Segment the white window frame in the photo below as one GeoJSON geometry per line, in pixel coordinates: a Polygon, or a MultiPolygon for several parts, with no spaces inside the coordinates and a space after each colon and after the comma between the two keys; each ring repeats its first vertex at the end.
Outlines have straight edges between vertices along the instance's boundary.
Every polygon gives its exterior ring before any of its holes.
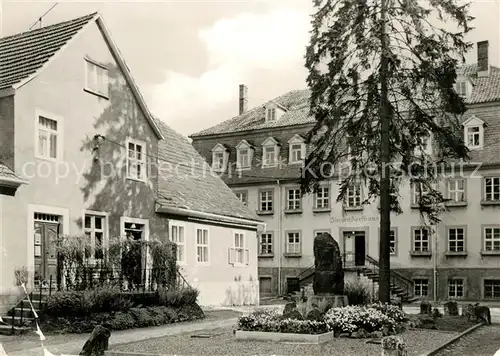
{"type": "Polygon", "coordinates": [[[306,154],[306,145],[303,138],[299,135],[297,134],[288,141],[289,147],[289,164],[299,164],[304,162],[306,154]],[[300,151],[300,155],[302,157],[298,160],[296,156],[295,158],[295,153],[297,152],[300,151]],[[293,147],[295,146],[300,146],[298,147],[293,147]]]}
{"type": "Polygon", "coordinates": [[[253,156],[253,149],[251,145],[245,140],[243,140],[236,146],[237,154],[237,169],[246,169],[251,168],[252,164],[253,156]],[[247,161],[245,165],[242,164],[242,160],[243,156],[242,151],[246,151],[247,161]]]}
{"type": "Polygon", "coordinates": [[[411,184],[412,188],[412,204],[415,205],[419,205],[420,203],[420,197],[419,190],[416,186],[420,186],[421,196],[424,196],[429,194],[430,190],[429,190],[420,182],[415,182],[411,184]]]}
{"type": "Polygon", "coordinates": [[[479,125],[473,125],[469,126],[465,126],[466,144],[469,149],[478,149],[483,147],[482,140],[481,129],[483,128],[479,125]],[[477,145],[475,142],[475,138],[477,138],[477,145]],[[476,130],[478,131],[470,132],[470,131],[472,130],[476,130]]]}
{"type": "Polygon", "coordinates": [[[330,196],[331,191],[330,186],[319,186],[317,192],[315,192],[314,199],[314,209],[320,210],[321,209],[326,209],[330,208],[330,196]],[[325,189],[327,193],[325,195],[325,189]],[[321,204],[318,203],[321,202],[321,204]]]}
{"type": "Polygon", "coordinates": [[[422,143],[423,145],[425,142],[426,146],[422,150],[420,146],[418,144],[415,148],[415,152],[414,153],[416,157],[420,156],[427,155],[431,156],[433,153],[433,149],[432,144],[433,146],[433,140],[432,133],[428,132],[426,135],[422,135],[422,136],[418,138],[418,142],[422,143]]]}
{"type": "Polygon", "coordinates": [[[494,292],[495,288],[494,286],[496,283],[500,284],[500,280],[497,278],[484,278],[483,283],[483,299],[498,299],[500,296],[500,294],[498,295],[497,296],[494,292]],[[492,295],[487,297],[486,294],[486,282],[488,281],[493,281],[492,295]]]}
{"type": "Polygon", "coordinates": [[[301,210],[302,208],[302,198],[300,190],[300,188],[294,187],[288,187],[286,190],[286,210],[290,211],[294,211],[301,210]],[[293,192],[293,196],[290,200],[290,192],[293,192]],[[297,193],[298,191],[298,195],[297,197],[297,193]]]}
{"type": "Polygon", "coordinates": [[[345,206],[348,208],[361,208],[363,204],[363,197],[362,186],[360,182],[353,182],[352,186],[347,187],[346,193],[345,206]],[[352,199],[353,200],[352,205],[350,201],[350,200],[352,199]],[[357,203],[358,198],[359,199],[359,203],[357,203]]]}
{"type": "Polygon", "coordinates": [[[129,179],[142,182],[146,182],[148,178],[147,169],[147,147],[146,142],[130,138],[126,139],[126,167],[127,179],[129,179]],[[130,168],[129,163],[136,164],[137,166],[141,166],[142,177],[140,178],[136,176],[132,176],[130,168]],[[134,152],[137,153],[136,149],[139,145],[141,148],[141,159],[133,158],[129,157],[130,152],[129,146],[130,144],[134,145],[134,152]]]}
{"type": "Polygon", "coordinates": [[[448,252],[466,252],[466,229],[463,227],[450,227],[448,228],[447,229],[447,248],[448,252]],[[462,248],[460,251],[458,247],[459,245],[459,241],[463,242],[462,243],[462,248]],[[458,230],[461,230],[461,234],[460,236],[460,231],[458,230]],[[459,238],[461,235],[461,241],[459,238]]]}
{"type": "Polygon", "coordinates": [[[463,299],[465,296],[465,279],[463,278],[449,278],[447,282],[448,292],[448,298],[453,299],[463,299]],[[462,294],[460,297],[458,291],[460,287],[461,283],[462,294]],[[460,282],[460,283],[456,283],[456,282],[460,282]],[[449,292],[453,291],[453,293],[449,292]],[[451,282],[452,284],[449,283],[451,282]]]}
{"type": "Polygon", "coordinates": [[[300,231],[287,231],[286,233],[285,248],[285,252],[286,254],[295,255],[301,255],[302,251],[302,235],[300,231]],[[298,241],[294,241],[293,243],[289,243],[290,235],[293,234],[294,236],[294,240],[298,239],[298,241]],[[291,246],[293,246],[293,249],[291,249],[291,246]]]}
{"type": "Polygon", "coordinates": [[[266,212],[270,212],[274,211],[274,190],[272,189],[263,189],[259,191],[259,210],[257,211],[266,212]],[[262,206],[264,202],[266,205],[266,209],[262,209],[262,206]],[[267,208],[268,203],[271,203],[271,209],[267,208]],[[263,199],[263,193],[266,193],[266,199],[263,199]]]}
{"type": "Polygon", "coordinates": [[[236,266],[245,266],[249,265],[249,249],[245,246],[247,246],[246,236],[245,231],[241,230],[232,230],[232,240],[233,246],[229,248],[229,264],[236,266]],[[242,238],[242,240],[239,239],[242,238]]]}
{"type": "Polygon", "coordinates": [[[430,252],[431,233],[429,229],[425,227],[412,227],[412,251],[415,252],[430,252]],[[425,240],[423,238],[424,236],[423,231],[427,231],[427,239],[425,240]],[[425,241],[427,244],[427,247],[424,249],[423,247],[425,241]],[[417,250],[417,241],[419,243],[419,247],[417,250]],[[416,232],[419,231],[418,238],[418,240],[416,232]]]}
{"type": "Polygon", "coordinates": [[[176,221],[170,220],[170,241],[177,245],[176,254],[176,260],[178,265],[186,265],[187,261],[187,255],[186,232],[186,224],[176,221]],[[182,259],[179,259],[179,252],[178,250],[181,246],[183,251],[182,259]],[[181,228],[183,232],[183,241],[179,243],[179,239],[181,228]],[[174,237],[174,227],[177,232],[175,239],[174,237]]]}
{"type": "Polygon", "coordinates": [[[260,165],[264,168],[269,167],[275,167],[278,165],[279,157],[279,147],[278,143],[274,138],[270,137],[269,136],[262,144],[262,165],[260,165]],[[269,163],[266,157],[269,150],[273,151],[274,161],[269,163]]]}
{"type": "Polygon", "coordinates": [[[463,127],[464,143],[470,150],[474,150],[483,149],[484,145],[484,121],[480,119],[474,115],[473,115],[466,120],[466,121],[462,123],[463,127]],[[479,141],[479,145],[470,144],[469,139],[472,135],[472,137],[477,136],[479,141]],[[468,129],[478,129],[477,132],[470,133],[468,129]]]}
{"type": "Polygon", "coordinates": [[[500,226],[486,226],[484,227],[483,228],[484,239],[483,245],[484,251],[500,252],[500,226]],[[489,250],[487,247],[487,242],[491,242],[491,247],[489,250]],[[495,249],[495,242],[497,242],[498,246],[499,247],[495,249]],[[489,235],[491,236],[489,238],[488,236],[488,231],[491,230],[489,235]]]}
{"type": "Polygon", "coordinates": [[[398,236],[397,235],[397,231],[395,228],[391,228],[389,231],[389,242],[390,252],[390,256],[396,256],[397,254],[397,240],[398,236]],[[392,242],[392,247],[391,245],[392,242]]]}
{"type": "Polygon", "coordinates": [[[62,116],[39,109],[35,109],[35,145],[34,149],[35,153],[35,157],[41,159],[49,161],[63,161],[64,141],[64,119],[62,116]],[[39,138],[39,134],[40,130],[46,131],[56,136],[56,158],[50,157],[50,143],[48,143],[49,156],[45,156],[39,151],[40,143],[39,138]],[[55,121],[57,124],[57,130],[55,131],[46,128],[42,128],[39,123],[40,117],[55,121]]]}
{"type": "Polygon", "coordinates": [[[468,85],[467,81],[463,80],[461,81],[457,81],[455,84],[455,90],[458,95],[464,98],[466,98],[468,95],[468,85]]]}
{"type": "Polygon", "coordinates": [[[95,232],[102,232],[102,242],[103,258],[107,257],[106,256],[106,250],[109,245],[109,213],[105,212],[89,210],[84,210],[83,215],[82,226],[84,233],[89,232],[91,233],[90,237],[91,249],[91,254],[90,261],[96,261],[101,259],[95,259],[95,251],[96,247],[95,242],[95,232]],[[94,217],[98,217],[103,219],[103,224],[102,228],[98,231],[93,225],[95,224],[95,219],[91,219],[91,227],[86,229],[85,224],[85,219],[87,216],[94,217]]]}
{"type": "Polygon", "coordinates": [[[237,197],[244,205],[248,206],[248,191],[236,191],[234,192],[237,197]]]}
{"type": "Polygon", "coordinates": [[[210,229],[206,226],[196,226],[195,231],[195,246],[196,264],[199,265],[209,265],[210,263],[210,229]],[[200,244],[198,241],[198,231],[207,231],[207,240],[206,244],[202,243],[200,244]],[[199,257],[198,250],[199,247],[206,248],[206,261],[199,261],[199,257]]]}
{"type": "Polygon", "coordinates": [[[414,280],[413,278],[414,286],[414,296],[417,297],[427,297],[429,294],[429,280],[426,278],[415,278],[414,280]],[[424,291],[424,286],[426,286],[426,293],[424,296],[422,293],[423,289],[424,291]],[[419,291],[417,294],[417,290],[419,291]]]}
{"type": "Polygon", "coordinates": [[[237,156],[237,167],[240,169],[249,168],[251,167],[250,160],[250,149],[248,148],[240,148],[242,149],[238,149],[237,156]]]}
{"type": "Polygon", "coordinates": [[[266,122],[273,122],[277,121],[277,108],[274,106],[269,106],[271,107],[266,107],[266,122]]]}
{"type": "Polygon", "coordinates": [[[500,199],[500,193],[495,193],[495,189],[500,192],[500,177],[495,177],[491,176],[493,177],[483,177],[484,183],[483,182],[484,187],[483,198],[486,201],[499,201],[500,199]],[[490,182],[491,187],[491,191],[488,195],[487,191],[488,183],[488,179],[490,182]],[[498,195],[499,199],[494,199],[496,195],[498,195]]]}
{"type": "Polygon", "coordinates": [[[452,178],[454,179],[449,179],[447,182],[448,194],[448,199],[451,199],[451,202],[458,203],[462,203],[467,201],[467,192],[466,187],[467,181],[463,178],[452,178]],[[458,183],[462,182],[462,188],[461,190],[458,183]],[[463,194],[463,199],[459,199],[460,194],[463,194]]]}
{"type": "Polygon", "coordinates": [[[228,152],[226,148],[221,144],[217,144],[212,150],[212,163],[211,167],[214,171],[219,172],[223,172],[226,170],[228,161],[228,152]],[[222,167],[219,166],[215,163],[217,162],[216,157],[216,156],[220,154],[222,154],[222,167]]]}
{"type": "Polygon", "coordinates": [[[259,234],[259,256],[273,256],[274,252],[274,233],[271,231],[267,231],[259,234]],[[271,252],[269,252],[263,253],[262,248],[265,244],[265,246],[270,246],[271,252]],[[266,235],[266,241],[264,244],[263,240],[263,236],[266,235]],[[269,235],[270,237],[270,243],[269,240],[269,235]]]}
{"type": "Polygon", "coordinates": [[[84,77],[85,84],[84,89],[86,91],[104,98],[109,99],[109,73],[108,68],[104,65],[100,64],[95,61],[88,58],[84,58],[84,71],[85,79],[84,77]],[[95,77],[94,79],[97,86],[96,88],[92,88],[89,82],[89,77],[90,75],[88,69],[91,64],[95,69],[94,73],[95,77]],[[97,68],[103,71],[102,73],[104,74],[101,80],[100,80],[97,72],[97,68]]]}

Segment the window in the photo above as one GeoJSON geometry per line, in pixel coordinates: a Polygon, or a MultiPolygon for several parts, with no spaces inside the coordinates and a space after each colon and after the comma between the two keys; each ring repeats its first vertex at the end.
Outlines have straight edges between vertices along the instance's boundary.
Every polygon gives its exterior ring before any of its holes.
{"type": "Polygon", "coordinates": [[[299,254],[301,253],[301,249],[300,232],[288,232],[287,234],[286,247],[285,252],[288,254],[299,254]]]}
{"type": "Polygon", "coordinates": [[[229,263],[234,265],[235,264],[248,264],[249,258],[249,251],[245,247],[245,234],[239,232],[234,233],[233,248],[230,248],[229,253],[229,263]]]}
{"type": "Polygon", "coordinates": [[[492,299],[496,299],[500,298],[500,280],[492,279],[485,279],[484,282],[484,298],[492,299]]]}
{"type": "Polygon", "coordinates": [[[267,233],[262,233],[260,236],[260,255],[273,255],[273,234],[270,232],[265,232],[267,233]]]}
{"type": "Polygon", "coordinates": [[[347,208],[357,208],[361,207],[362,193],[361,188],[361,184],[359,183],[352,183],[354,184],[347,188],[346,197],[346,204],[347,208]]]}
{"type": "Polygon", "coordinates": [[[264,151],[263,156],[264,154],[263,161],[263,165],[266,166],[271,166],[275,164],[276,162],[276,160],[275,147],[273,147],[267,146],[269,147],[264,147],[264,151]]]}
{"type": "Polygon", "coordinates": [[[464,97],[468,96],[467,95],[467,82],[463,81],[459,82],[458,81],[455,85],[455,89],[458,95],[464,97]]]}
{"type": "Polygon", "coordinates": [[[104,257],[106,219],[106,215],[89,214],[85,214],[84,219],[84,231],[89,240],[90,246],[90,250],[87,256],[92,259],[103,259],[104,257]]]}
{"type": "Polygon", "coordinates": [[[465,202],[466,200],[465,186],[466,182],[465,179],[450,179],[448,182],[448,198],[454,203],[458,203],[465,202]]]}
{"type": "Polygon", "coordinates": [[[276,121],[276,108],[268,108],[267,111],[267,121],[276,121]]]}
{"type": "Polygon", "coordinates": [[[500,199],[500,177],[486,177],[488,178],[484,178],[484,199],[487,201],[499,201],[500,199]]]}
{"type": "Polygon", "coordinates": [[[185,230],[184,226],[175,224],[172,224],[171,229],[171,241],[177,245],[176,251],[177,261],[177,262],[184,263],[186,262],[186,258],[185,251],[186,253],[185,243],[186,245],[185,236],[185,230]]]}
{"type": "Polygon", "coordinates": [[[300,189],[294,188],[292,188],[287,190],[287,210],[300,210],[301,208],[301,193],[300,189]]]}
{"type": "Polygon", "coordinates": [[[394,229],[391,229],[390,232],[389,237],[390,255],[396,255],[396,233],[394,229]]]}
{"type": "Polygon", "coordinates": [[[413,231],[413,251],[416,252],[429,252],[429,230],[426,228],[414,228],[413,231]]]}
{"type": "Polygon", "coordinates": [[[260,207],[260,211],[268,212],[272,212],[273,210],[273,191],[271,190],[264,190],[260,192],[260,201],[259,203],[260,207]]]}
{"type": "Polygon", "coordinates": [[[416,156],[420,156],[424,154],[428,155],[432,155],[432,138],[430,134],[424,134],[426,135],[421,135],[417,140],[417,147],[415,147],[415,154],[416,156]]]}
{"type": "Polygon", "coordinates": [[[127,143],[128,150],[127,159],[127,177],[130,178],[143,181],[146,179],[146,148],[144,143],[142,142],[132,140],[128,140],[127,143]]]}
{"type": "Polygon", "coordinates": [[[464,280],[459,278],[448,279],[448,297],[451,298],[463,298],[464,296],[464,280]]]}
{"type": "Polygon", "coordinates": [[[319,187],[316,193],[315,194],[315,206],[314,204],[315,209],[326,209],[330,207],[330,196],[329,187],[319,187]]]}
{"type": "Polygon", "coordinates": [[[58,120],[53,119],[42,115],[37,115],[37,128],[38,126],[37,143],[36,145],[37,149],[37,156],[43,158],[54,160],[59,159],[61,154],[59,148],[62,148],[61,144],[58,139],[60,137],[61,129],[58,120]]]}
{"type": "Polygon", "coordinates": [[[427,297],[428,295],[428,281],[427,279],[423,279],[419,278],[421,279],[414,279],[414,296],[417,297],[427,297]]]}
{"type": "Polygon", "coordinates": [[[326,233],[330,234],[330,230],[319,230],[315,231],[315,237],[317,237],[325,233],[326,233]]]}
{"type": "Polygon", "coordinates": [[[85,89],[93,93],[101,95],[101,96],[108,97],[109,81],[108,74],[108,70],[103,66],[95,63],[86,59],[86,78],[85,89]]]}
{"type": "Polygon", "coordinates": [[[235,194],[240,201],[244,204],[247,205],[248,203],[248,193],[245,191],[241,191],[239,192],[235,192],[235,194]]]}
{"type": "Polygon", "coordinates": [[[482,146],[481,139],[481,131],[479,126],[468,126],[470,127],[466,127],[467,137],[466,143],[469,149],[470,148],[478,148],[482,146]]]}
{"type": "Polygon", "coordinates": [[[209,240],[208,229],[199,228],[197,229],[196,244],[197,262],[200,263],[208,263],[209,261],[209,240]]]}
{"type": "Polygon", "coordinates": [[[419,205],[420,203],[420,199],[428,194],[429,194],[429,189],[422,184],[420,183],[412,183],[412,204],[415,205],[419,205]]]}
{"type": "Polygon", "coordinates": [[[226,147],[221,144],[217,144],[212,150],[212,169],[213,169],[220,172],[225,171],[227,163],[228,157],[228,153],[226,147]]]}
{"type": "Polygon", "coordinates": [[[484,250],[487,251],[500,251],[500,227],[485,227],[484,230],[484,250]]]}
{"type": "Polygon", "coordinates": [[[249,149],[240,149],[239,151],[238,149],[237,163],[237,167],[240,168],[246,168],[250,167],[250,156],[249,149]]]}
{"type": "Polygon", "coordinates": [[[465,229],[463,228],[449,228],[448,231],[448,248],[449,252],[464,252],[465,250],[465,229]]]}

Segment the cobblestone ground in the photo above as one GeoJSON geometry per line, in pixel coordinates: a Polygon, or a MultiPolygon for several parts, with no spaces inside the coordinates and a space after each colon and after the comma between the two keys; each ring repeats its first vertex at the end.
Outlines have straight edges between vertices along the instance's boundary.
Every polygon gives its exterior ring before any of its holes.
{"type": "Polygon", "coordinates": [[[479,356],[493,356],[496,351],[500,349],[500,324],[494,324],[491,326],[485,326],[481,327],[472,333],[462,338],[447,348],[439,352],[436,356],[452,356],[456,355],[479,356]]]}

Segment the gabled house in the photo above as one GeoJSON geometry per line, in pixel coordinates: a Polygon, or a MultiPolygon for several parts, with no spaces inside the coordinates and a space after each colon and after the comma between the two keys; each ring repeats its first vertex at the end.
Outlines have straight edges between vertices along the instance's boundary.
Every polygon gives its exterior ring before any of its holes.
{"type": "Polygon", "coordinates": [[[87,236],[92,246],[91,258],[94,262],[104,257],[95,252],[107,246],[112,239],[128,236],[137,240],[170,239],[184,245],[187,264],[191,263],[195,252],[212,262],[211,266],[200,264],[186,276],[189,282],[202,287],[201,300],[206,299],[221,305],[227,297],[215,300],[207,290],[206,278],[211,277],[223,291],[231,289],[237,276],[221,276],[204,271],[226,271],[215,267],[220,263],[233,270],[229,254],[247,248],[243,266],[238,271],[245,275],[244,281],[257,274],[256,231],[260,221],[234,196],[227,196],[231,191],[215,176],[205,188],[213,202],[206,211],[194,201],[202,198],[201,192],[192,196],[183,188],[193,186],[198,190],[201,183],[189,184],[194,178],[175,175],[166,180],[159,197],[159,146],[163,146],[162,156],[172,160],[179,157],[179,150],[189,151],[189,144],[182,142],[183,146],[171,146],[169,140],[178,136],[158,122],[150,112],[124,60],[99,14],[95,13],[78,18],[0,39],[0,312],[18,299],[19,290],[16,286],[15,270],[27,267],[29,289],[56,281],[58,272],[55,244],[58,235],[87,236]],[[179,216],[185,227],[182,243],[179,232],[170,226],[170,216],[179,216]],[[201,230],[199,239],[189,218],[200,213],[211,215],[195,223],[201,230]],[[170,199],[188,208],[180,212],[164,203],[170,199]],[[207,223],[219,219],[219,215],[236,216],[238,221],[207,223]],[[222,246],[226,246],[223,260],[218,254],[222,246]]]}

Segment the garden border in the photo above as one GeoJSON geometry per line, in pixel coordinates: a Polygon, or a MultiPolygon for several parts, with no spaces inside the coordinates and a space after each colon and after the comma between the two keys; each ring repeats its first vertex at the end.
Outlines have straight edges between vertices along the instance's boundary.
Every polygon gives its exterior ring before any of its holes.
{"type": "Polygon", "coordinates": [[[300,343],[317,344],[321,344],[330,341],[334,340],[334,334],[332,330],[328,332],[319,334],[305,334],[285,333],[273,332],[251,331],[247,331],[237,330],[235,333],[236,340],[250,340],[261,341],[284,342],[293,342],[300,343]]]}
{"type": "Polygon", "coordinates": [[[145,353],[131,352],[127,352],[109,351],[105,351],[105,356],[164,356],[161,354],[145,353]]]}
{"type": "Polygon", "coordinates": [[[483,323],[479,323],[475,325],[464,331],[458,335],[447,341],[438,347],[426,353],[419,355],[422,356],[432,356],[436,354],[438,352],[442,350],[463,337],[471,333],[480,327],[484,325],[483,323]]]}

